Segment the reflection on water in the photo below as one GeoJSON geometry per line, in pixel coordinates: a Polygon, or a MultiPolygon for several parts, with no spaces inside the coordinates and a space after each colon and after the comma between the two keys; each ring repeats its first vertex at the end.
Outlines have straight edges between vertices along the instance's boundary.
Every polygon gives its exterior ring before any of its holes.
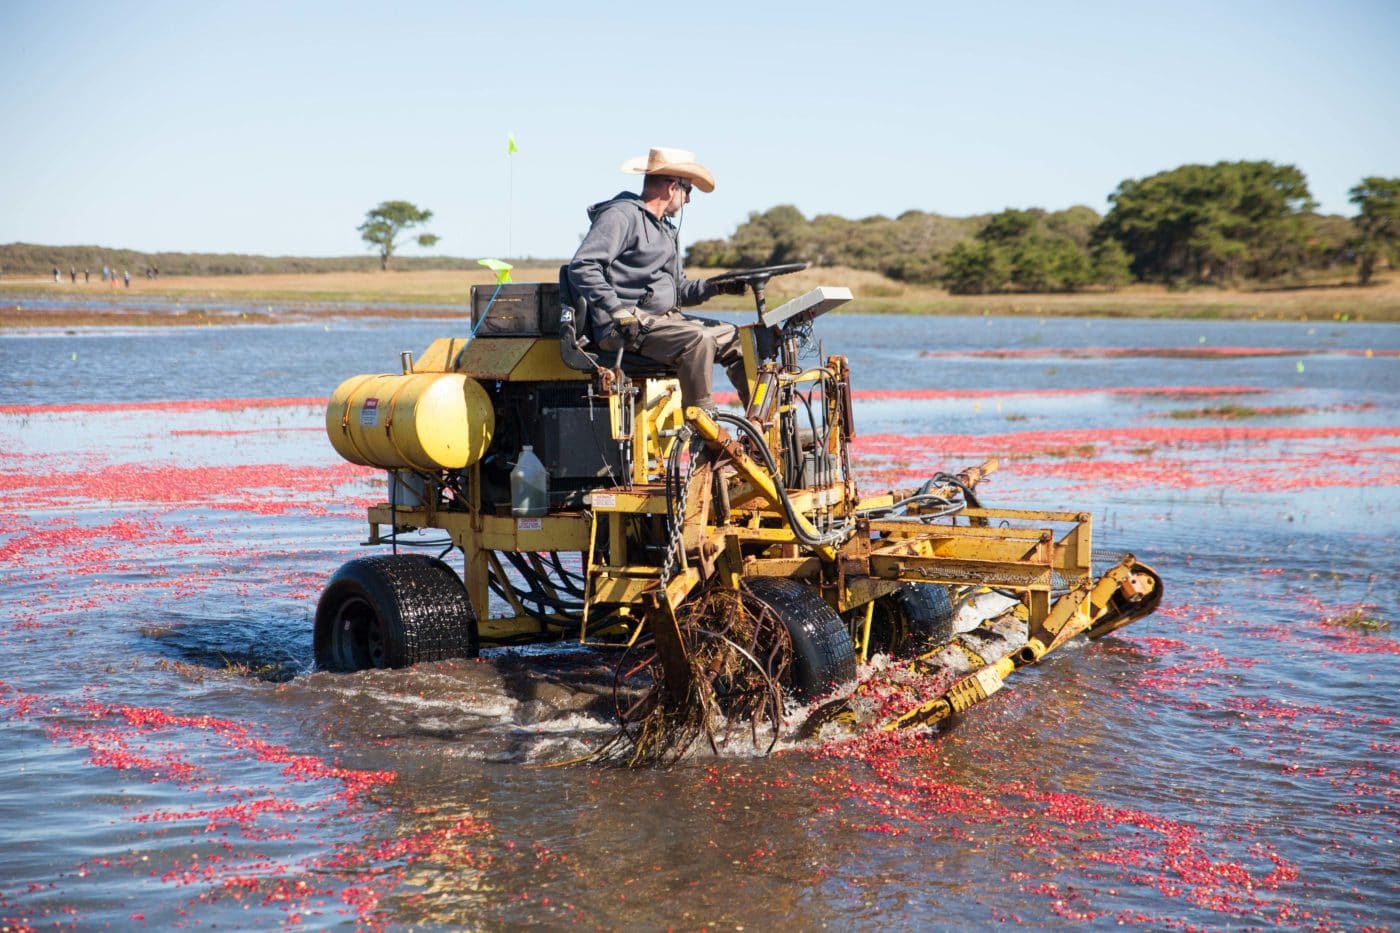
{"type": "Polygon", "coordinates": [[[1005,461],[983,496],[993,504],[1093,509],[1101,562],[1129,549],[1163,573],[1170,598],[1162,611],[1117,636],[1057,654],[943,732],[799,745],[769,759],[731,756],[658,771],[542,766],[583,754],[610,736],[610,658],[564,647],[343,677],[311,672],[310,619],[321,586],[338,564],[362,553],[363,504],[383,494],[379,477],[339,462],[321,435],[321,399],[347,373],[395,368],[399,349],[421,350],[450,323],[358,320],[266,327],[0,336],[1,578],[6,596],[1,658],[0,917],[12,924],[273,926],[582,924],[607,927],[983,926],[996,921],[1202,926],[1387,926],[1400,922],[1393,869],[1397,819],[1396,593],[1400,327],[868,317],[835,314],[820,321],[826,351],[849,353],[856,374],[859,465],[864,492],[997,453],[1005,461]],[[1250,353],[1123,355],[1133,347],[1238,348],[1250,353]],[[1228,401],[1249,413],[1208,412],[1228,401]]]}

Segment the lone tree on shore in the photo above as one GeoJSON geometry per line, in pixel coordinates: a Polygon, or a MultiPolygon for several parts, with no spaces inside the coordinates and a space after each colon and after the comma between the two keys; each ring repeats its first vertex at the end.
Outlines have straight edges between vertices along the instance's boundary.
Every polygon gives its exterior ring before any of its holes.
{"type": "Polygon", "coordinates": [[[1355,244],[1358,256],[1358,281],[1361,286],[1369,284],[1378,260],[1384,256],[1393,265],[1400,254],[1400,178],[1387,178],[1371,176],[1364,179],[1349,191],[1349,200],[1358,206],[1360,212],[1353,222],[1359,234],[1355,244]]]}
{"type": "MultiPolygon", "coordinates": [[[[388,262],[397,246],[397,239],[406,230],[426,223],[432,216],[432,211],[420,208],[408,201],[385,201],[366,213],[365,221],[358,228],[363,240],[378,250],[381,262],[381,270],[387,270],[388,262]]],[[[422,233],[415,238],[419,246],[430,247],[437,243],[440,238],[434,234],[422,233]]]]}

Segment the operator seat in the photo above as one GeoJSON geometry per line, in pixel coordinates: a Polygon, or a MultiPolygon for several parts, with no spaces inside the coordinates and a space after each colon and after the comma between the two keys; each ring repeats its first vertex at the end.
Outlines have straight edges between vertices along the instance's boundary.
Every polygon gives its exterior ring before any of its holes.
{"type": "MultiPolygon", "coordinates": [[[[616,353],[588,349],[591,343],[590,312],[586,299],[576,293],[568,277],[568,265],[562,265],[559,274],[559,293],[563,312],[572,310],[572,314],[561,313],[559,329],[561,358],[566,365],[575,370],[593,372],[599,367],[608,368],[616,364],[616,353]]],[[[621,357],[621,369],[631,378],[660,378],[673,377],[678,373],[674,366],[631,352],[624,352],[621,357]]]]}

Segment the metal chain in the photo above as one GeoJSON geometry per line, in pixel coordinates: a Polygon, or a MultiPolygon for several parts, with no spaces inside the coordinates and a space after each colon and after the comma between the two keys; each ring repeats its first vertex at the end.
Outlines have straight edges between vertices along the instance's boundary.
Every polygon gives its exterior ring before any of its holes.
{"type": "MultiPolygon", "coordinates": [[[[849,508],[854,511],[860,500],[858,485],[850,465],[849,450],[849,444],[840,442],[840,453],[839,460],[843,475],[843,480],[849,499],[849,508]]],[[[844,424],[842,427],[849,431],[850,426],[844,424]]]]}
{"type": "MultiPolygon", "coordinates": [[[[843,486],[848,497],[848,511],[853,514],[860,501],[858,484],[851,467],[849,448],[849,442],[839,440],[839,464],[842,471],[843,486]]],[[[853,430],[853,425],[841,423],[837,427],[838,432],[849,436],[853,430]]],[[[847,394],[851,392],[849,378],[838,389],[838,394],[847,394]]],[[[843,413],[851,408],[838,397],[837,407],[838,413],[843,413]]]]}
{"type": "MultiPolygon", "coordinates": [[[[665,556],[658,574],[663,588],[668,584],[679,562],[683,547],[683,538],[688,502],[690,472],[686,470],[680,478],[680,489],[674,518],[672,522],[665,556]]],[[[687,444],[691,441],[688,425],[676,439],[676,444],[687,444]]]]}

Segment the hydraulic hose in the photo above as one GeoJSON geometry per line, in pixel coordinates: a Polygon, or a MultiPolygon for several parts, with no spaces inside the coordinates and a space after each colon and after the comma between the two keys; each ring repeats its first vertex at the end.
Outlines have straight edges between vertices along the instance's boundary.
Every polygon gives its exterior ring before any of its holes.
{"type": "MultiPolygon", "coordinates": [[[[980,501],[970,486],[951,474],[945,473],[938,473],[925,486],[935,483],[955,486],[963,492],[965,501],[968,507],[975,508],[980,508],[980,501]]],[[[923,492],[928,490],[919,490],[923,492]]]]}
{"type": "Polygon", "coordinates": [[[854,531],[855,523],[849,520],[838,527],[816,536],[807,533],[803,527],[804,522],[793,507],[770,451],[762,435],[746,418],[722,412],[715,415],[717,421],[733,426],[752,441],[772,479],[781,506],[795,537],[802,544],[816,548],[832,547],[844,543],[854,531]]]}

